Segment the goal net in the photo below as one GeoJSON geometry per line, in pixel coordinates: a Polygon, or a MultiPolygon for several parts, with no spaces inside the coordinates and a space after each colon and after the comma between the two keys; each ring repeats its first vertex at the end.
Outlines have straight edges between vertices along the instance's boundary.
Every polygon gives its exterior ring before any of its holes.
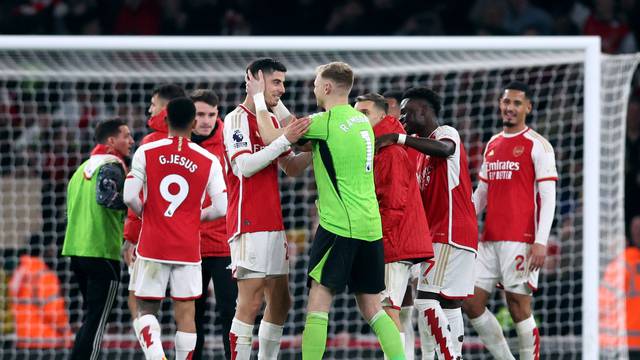
{"type": "MultiPolygon", "coordinates": [[[[281,60],[288,68],[284,103],[297,115],[317,112],[312,88],[315,66],[340,59],[355,69],[356,80],[351,97],[371,91],[404,90],[413,86],[430,86],[445,98],[441,121],[458,129],[467,149],[472,180],[476,183],[483,147],[492,135],[501,131],[497,100],[506,82],[521,79],[531,87],[534,109],[528,124],[549,140],[555,149],[559,174],[556,214],[548,246],[549,252],[532,305],[541,335],[541,357],[548,359],[594,358],[584,352],[599,348],[602,358],[624,359],[624,293],[619,289],[607,298],[608,312],[598,314],[598,280],[624,247],[623,180],[625,118],[631,79],[639,59],[638,55],[601,57],[594,72],[589,72],[585,47],[568,45],[585,39],[563,39],[503,38],[503,49],[496,39],[481,38],[465,39],[393,38],[345,39],[289,38],[184,38],[136,38],[28,39],[13,38],[14,46],[0,40],[0,201],[1,284],[0,303],[1,358],[18,359],[28,354],[54,358],[69,353],[68,343],[60,349],[20,347],[15,325],[26,318],[13,295],[32,284],[12,278],[24,249],[36,249],[60,280],[60,292],[65,301],[70,333],[76,333],[82,318],[82,301],[67,259],[59,256],[65,228],[65,196],[68,179],[92,148],[93,127],[98,121],[117,116],[127,120],[138,142],[148,131],[146,120],[152,87],[171,81],[188,89],[211,88],[220,96],[222,117],[244,99],[244,68],[254,58],[267,55],[281,60]]],[[[310,172],[299,178],[279,177],[283,212],[291,253],[290,287],[294,302],[286,323],[281,353],[283,359],[300,358],[305,313],[307,253],[317,224],[314,179],[310,172]]],[[[368,325],[362,320],[351,294],[337,295],[330,317],[326,358],[381,358],[382,353],[368,325]]],[[[131,329],[126,300],[127,273],[123,265],[123,279],[103,342],[103,354],[110,359],[139,359],[142,355],[131,329]]],[[[214,296],[209,296],[210,308],[205,358],[223,358],[221,331],[214,312],[214,296]]],[[[515,330],[500,292],[496,292],[490,305],[517,353],[515,330]]],[[[464,359],[490,359],[472,328],[467,325],[464,349],[464,359]]],[[[175,327],[169,302],[164,304],[159,317],[170,355],[175,327]]],[[[616,283],[604,285],[623,290],[622,274],[615,275],[616,283]]]]}

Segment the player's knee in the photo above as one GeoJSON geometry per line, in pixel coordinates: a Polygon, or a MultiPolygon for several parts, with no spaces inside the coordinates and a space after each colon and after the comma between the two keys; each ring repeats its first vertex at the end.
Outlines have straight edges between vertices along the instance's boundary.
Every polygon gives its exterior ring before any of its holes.
{"type": "Polygon", "coordinates": [[[513,304],[509,304],[508,307],[509,311],[514,322],[519,322],[524,320],[528,318],[531,314],[530,309],[525,308],[520,305],[513,304]]]}
{"type": "Polygon", "coordinates": [[[139,316],[148,315],[156,315],[159,310],[160,306],[160,301],[154,301],[137,299],[136,301],[136,305],[138,313],[139,316]]]}
{"type": "Polygon", "coordinates": [[[514,322],[519,322],[525,320],[531,316],[531,304],[529,296],[523,295],[507,294],[507,303],[509,311],[514,322]]]}
{"type": "Polygon", "coordinates": [[[177,330],[180,331],[185,332],[189,332],[191,333],[196,332],[196,323],[194,317],[187,314],[182,314],[180,315],[176,314],[175,318],[177,330]]]}
{"type": "Polygon", "coordinates": [[[257,315],[257,313],[261,310],[263,303],[263,299],[260,297],[253,297],[253,298],[246,302],[243,310],[249,314],[250,315],[257,315]]]}
{"type": "Polygon", "coordinates": [[[485,309],[485,305],[479,301],[473,298],[469,298],[462,302],[462,308],[465,313],[470,318],[476,318],[480,316],[484,313],[485,309]]]}
{"type": "Polygon", "coordinates": [[[369,322],[382,308],[378,297],[379,296],[375,295],[362,294],[357,296],[357,303],[361,313],[364,318],[369,322]]]}

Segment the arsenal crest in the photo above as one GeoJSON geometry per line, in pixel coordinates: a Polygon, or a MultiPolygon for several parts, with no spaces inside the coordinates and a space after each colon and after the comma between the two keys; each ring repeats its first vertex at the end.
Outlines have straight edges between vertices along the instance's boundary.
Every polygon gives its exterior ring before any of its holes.
{"type": "Polygon", "coordinates": [[[514,147],[513,151],[513,155],[516,157],[518,157],[522,155],[524,151],[524,146],[520,145],[515,147],[514,147]]]}

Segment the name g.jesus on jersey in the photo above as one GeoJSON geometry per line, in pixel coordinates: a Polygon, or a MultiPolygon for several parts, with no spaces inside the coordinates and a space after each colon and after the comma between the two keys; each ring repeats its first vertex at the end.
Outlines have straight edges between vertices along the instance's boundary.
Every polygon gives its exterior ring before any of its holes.
{"type": "Polygon", "coordinates": [[[198,165],[191,160],[185,157],[186,156],[181,156],[177,154],[173,154],[169,156],[161,155],[158,158],[159,163],[163,165],[169,164],[173,164],[177,165],[182,166],[188,170],[189,172],[194,173],[198,169],[198,165]]]}

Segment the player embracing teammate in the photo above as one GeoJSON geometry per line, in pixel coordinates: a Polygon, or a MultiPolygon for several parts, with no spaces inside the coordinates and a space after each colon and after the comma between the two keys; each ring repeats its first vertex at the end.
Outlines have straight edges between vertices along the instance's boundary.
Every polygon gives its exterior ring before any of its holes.
{"type": "Polygon", "coordinates": [[[452,126],[440,126],[437,120],[442,107],[441,98],[432,90],[425,88],[411,88],[403,94],[401,105],[401,119],[409,136],[399,133],[385,134],[378,138],[377,148],[393,143],[403,144],[410,148],[416,161],[417,173],[425,214],[429,222],[434,250],[434,258],[421,263],[421,273],[417,288],[417,298],[414,303],[419,312],[420,320],[426,322],[426,331],[421,331],[423,359],[434,359],[434,349],[440,359],[456,359],[461,357],[464,327],[461,309],[462,301],[473,294],[474,268],[478,238],[477,221],[471,197],[471,183],[468,169],[466,152],[457,131],[452,126]]]}

